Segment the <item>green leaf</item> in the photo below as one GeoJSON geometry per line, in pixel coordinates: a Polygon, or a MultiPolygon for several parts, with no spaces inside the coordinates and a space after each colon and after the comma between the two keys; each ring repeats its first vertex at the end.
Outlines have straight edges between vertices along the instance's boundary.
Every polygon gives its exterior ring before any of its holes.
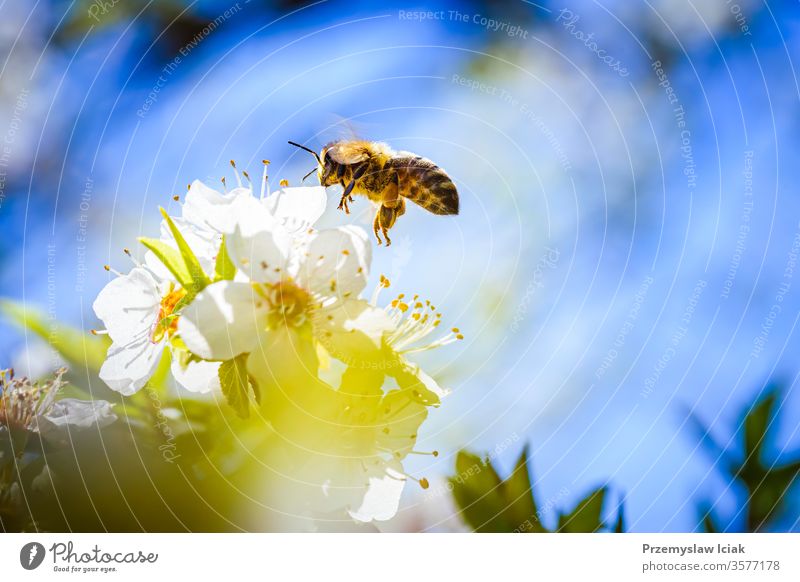
{"type": "Polygon", "coordinates": [[[226,240],[225,236],[223,236],[222,242],[216,258],[215,267],[215,281],[222,280],[233,280],[236,272],[236,268],[231,259],[227,251],[226,240]]]}
{"type": "Polygon", "coordinates": [[[618,509],[617,518],[613,531],[616,533],[625,533],[624,506],[624,501],[620,501],[618,509]]]}
{"type": "Polygon", "coordinates": [[[144,237],[139,237],[139,242],[154,253],[156,256],[175,277],[182,287],[186,289],[190,288],[193,284],[193,280],[191,275],[185,264],[184,260],[179,251],[161,240],[144,237]]]}
{"type": "Polygon", "coordinates": [[[699,507],[700,517],[699,531],[707,533],[719,533],[723,530],[716,524],[716,519],[710,506],[706,504],[699,507]]]}
{"type": "Polygon", "coordinates": [[[110,340],[105,336],[93,336],[85,331],[60,323],[54,323],[43,313],[39,310],[11,300],[0,300],[0,310],[7,319],[21,328],[31,331],[54,348],[71,367],[77,369],[87,369],[97,374],[105,359],[110,340]]]}
{"type": "MultiPolygon", "coordinates": [[[[715,460],[722,459],[717,465],[748,492],[745,510],[745,530],[755,532],[769,529],[770,525],[785,514],[787,506],[786,500],[790,489],[800,476],[800,463],[796,454],[782,454],[779,459],[766,458],[765,451],[770,451],[774,448],[772,440],[778,417],[777,405],[780,400],[780,387],[773,384],[755,400],[741,416],[743,439],[741,455],[730,449],[724,449],[711,440],[706,429],[695,419],[695,424],[702,429],[700,433],[715,460]]],[[[719,519],[704,506],[700,506],[700,529],[707,531],[719,531],[736,526],[730,525],[721,529],[719,519]]],[[[731,519],[728,523],[733,525],[736,520],[731,519]]]]}
{"type": "Polygon", "coordinates": [[[602,511],[604,499],[607,491],[606,487],[602,487],[590,493],[587,497],[580,501],[573,511],[568,514],[562,514],[559,519],[558,531],[564,533],[587,533],[599,531],[604,525],[602,519],[602,511]]]}
{"type": "Polygon", "coordinates": [[[527,465],[528,447],[524,446],[520,456],[512,473],[503,483],[504,493],[509,504],[506,510],[511,520],[519,524],[530,523],[530,531],[545,531],[540,524],[528,468],[527,465]]]}
{"type": "Polygon", "coordinates": [[[490,462],[466,451],[461,451],[456,458],[456,475],[450,478],[453,489],[453,495],[465,521],[477,532],[542,532],[546,531],[539,521],[527,463],[528,450],[525,446],[510,476],[503,481],[490,462]]]}
{"type": "Polygon", "coordinates": [[[456,457],[456,475],[449,479],[453,487],[453,496],[461,510],[462,518],[477,532],[487,533],[492,532],[510,532],[518,525],[506,521],[504,511],[506,504],[502,493],[500,477],[490,463],[473,454],[462,450],[456,457]]]}
{"type": "Polygon", "coordinates": [[[232,359],[222,362],[219,369],[218,373],[223,394],[226,398],[229,405],[233,407],[237,414],[241,418],[248,418],[250,402],[249,393],[249,380],[246,365],[248,354],[242,354],[232,359]]]}
{"type": "Polygon", "coordinates": [[[760,461],[762,452],[767,444],[768,433],[774,417],[774,410],[777,398],[775,390],[770,390],[760,398],[752,408],[748,411],[743,420],[744,429],[745,463],[756,463],[760,461]]]}
{"type": "Polygon", "coordinates": [[[160,211],[169,228],[178,247],[178,251],[182,257],[185,269],[188,274],[192,282],[187,285],[183,285],[187,292],[187,298],[192,298],[204,288],[211,283],[210,279],[205,273],[196,256],[187,243],[182,234],[172,219],[162,207],[160,211]]]}
{"type": "Polygon", "coordinates": [[[209,277],[205,274],[196,256],[187,243],[182,234],[172,219],[162,207],[160,210],[176,242],[179,251],[184,260],[185,266],[194,282],[195,287],[200,287],[195,291],[198,292],[210,283],[209,277]]]}

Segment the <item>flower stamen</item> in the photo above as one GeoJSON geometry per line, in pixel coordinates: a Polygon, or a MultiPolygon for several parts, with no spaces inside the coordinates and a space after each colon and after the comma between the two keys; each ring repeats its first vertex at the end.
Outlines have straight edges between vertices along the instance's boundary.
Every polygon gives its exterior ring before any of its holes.
{"type": "Polygon", "coordinates": [[[261,185],[260,198],[262,201],[265,197],[270,195],[270,192],[268,180],[268,166],[270,161],[266,159],[262,160],[263,168],[263,177],[261,185]]]}

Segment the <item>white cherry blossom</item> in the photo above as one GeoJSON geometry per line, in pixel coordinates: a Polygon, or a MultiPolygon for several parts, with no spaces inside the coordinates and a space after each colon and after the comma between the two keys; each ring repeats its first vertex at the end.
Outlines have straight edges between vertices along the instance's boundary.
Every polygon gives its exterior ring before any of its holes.
{"type": "Polygon", "coordinates": [[[100,371],[100,378],[112,389],[124,395],[131,395],[143,387],[154,373],[164,350],[169,345],[173,350],[172,367],[173,377],[186,389],[196,392],[208,392],[218,386],[216,375],[217,364],[183,360],[179,349],[171,347],[179,316],[174,312],[187,292],[173,281],[160,278],[146,267],[136,267],[127,274],[118,276],[107,284],[97,297],[93,305],[96,315],[101,319],[112,342],[100,371]]]}

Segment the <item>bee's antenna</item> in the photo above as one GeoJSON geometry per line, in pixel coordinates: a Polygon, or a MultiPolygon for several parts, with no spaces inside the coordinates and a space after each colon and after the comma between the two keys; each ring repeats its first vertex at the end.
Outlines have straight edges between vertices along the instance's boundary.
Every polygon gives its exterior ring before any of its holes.
{"type": "Polygon", "coordinates": [[[288,141],[289,144],[304,150],[310,153],[316,158],[317,162],[321,165],[322,163],[320,159],[318,154],[314,151],[307,147],[299,144],[292,141],[288,141]]]}
{"type": "Polygon", "coordinates": [[[317,166],[310,171],[302,178],[301,182],[304,182],[306,178],[307,178],[312,174],[318,170],[317,166]]]}

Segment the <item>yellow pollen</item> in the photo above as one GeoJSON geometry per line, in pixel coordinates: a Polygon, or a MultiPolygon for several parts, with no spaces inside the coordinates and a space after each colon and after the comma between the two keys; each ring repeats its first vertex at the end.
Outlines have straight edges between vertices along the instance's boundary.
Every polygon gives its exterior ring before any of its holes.
{"type": "Polygon", "coordinates": [[[289,184],[288,180],[284,179],[282,179],[281,181],[280,179],[279,185],[282,187],[288,187],[289,185],[289,184]]]}
{"type": "Polygon", "coordinates": [[[298,286],[290,280],[285,280],[272,285],[266,285],[262,294],[267,300],[269,309],[268,320],[269,327],[273,329],[283,326],[299,328],[307,322],[312,304],[311,299],[307,291],[298,286]]]}
{"type": "Polygon", "coordinates": [[[343,251],[342,249],[342,254],[346,256],[348,256],[350,254],[349,250],[345,249],[343,251]]]}
{"type": "Polygon", "coordinates": [[[419,483],[422,489],[427,490],[429,487],[429,483],[427,479],[423,477],[419,481],[419,483]]]}
{"type": "Polygon", "coordinates": [[[152,342],[159,342],[166,334],[169,338],[176,332],[178,323],[178,317],[171,317],[178,303],[184,298],[187,293],[185,289],[180,288],[170,290],[161,300],[156,322],[151,335],[152,342]]]}
{"type": "Polygon", "coordinates": [[[457,334],[456,337],[457,340],[463,340],[464,338],[465,337],[461,334],[457,334]]]}

